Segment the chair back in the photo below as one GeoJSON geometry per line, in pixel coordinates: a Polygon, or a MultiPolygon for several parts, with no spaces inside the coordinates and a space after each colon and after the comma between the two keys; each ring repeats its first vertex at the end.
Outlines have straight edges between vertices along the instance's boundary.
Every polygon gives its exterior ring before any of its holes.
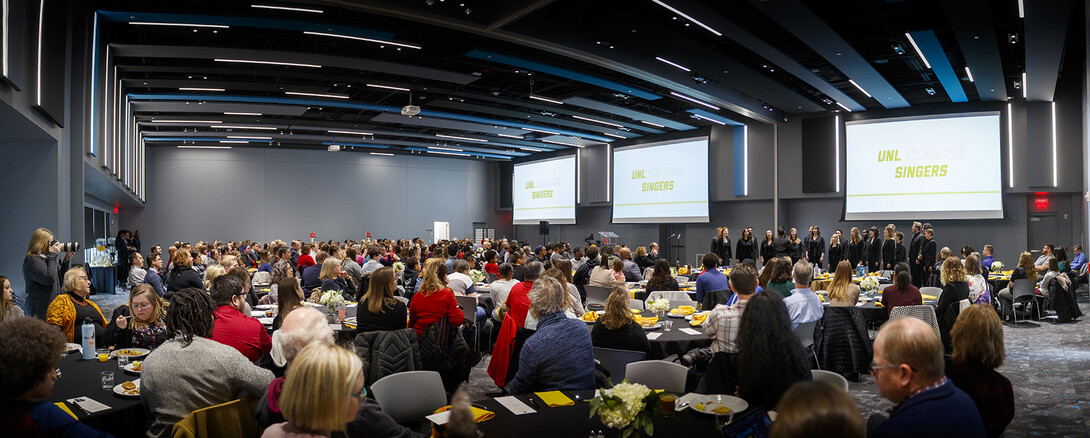
{"type": "Polygon", "coordinates": [[[253,285],[264,284],[269,284],[271,280],[271,274],[266,271],[259,271],[255,272],[251,280],[253,285]]]}
{"type": "Polygon", "coordinates": [[[722,289],[720,290],[706,291],[702,305],[702,309],[707,310],[713,309],[717,304],[726,304],[728,303],[733,292],[729,289],[722,289]]]}
{"type": "Polygon", "coordinates": [[[681,283],[685,283],[689,281],[689,276],[679,275],[675,277],[675,279],[679,284],[681,283]]]}
{"type": "Polygon", "coordinates": [[[921,287],[920,290],[921,294],[931,295],[936,297],[936,303],[938,300],[940,298],[942,293],[942,288],[936,287],[921,287]]]}
{"type": "Polygon", "coordinates": [[[937,322],[937,318],[935,312],[935,307],[931,305],[914,305],[910,306],[898,306],[891,309],[889,320],[892,321],[904,317],[913,317],[919,319],[932,326],[937,335],[941,336],[937,322]]]}
{"type": "Polygon", "coordinates": [[[841,374],[830,371],[822,370],[811,370],[813,381],[818,382],[826,382],[846,393],[849,391],[849,384],[846,378],[841,375],[841,374]]]}
{"type": "Polygon", "coordinates": [[[1018,302],[1024,300],[1028,301],[1032,300],[1035,295],[1034,287],[1035,286],[1034,282],[1028,279],[1018,279],[1013,281],[1013,286],[1011,290],[1013,301],[1018,302]]]}
{"type": "Polygon", "coordinates": [[[645,268],[643,272],[643,276],[644,280],[649,280],[654,272],[654,268],[652,267],[647,267],[649,268],[645,268]]]}
{"type": "Polygon", "coordinates": [[[815,329],[819,321],[815,320],[810,322],[799,324],[794,333],[798,338],[804,349],[811,348],[814,344],[814,339],[815,329]]]}
{"type": "Polygon", "coordinates": [[[687,299],[685,300],[669,300],[671,309],[675,309],[681,306],[691,306],[694,308],[698,308],[698,304],[695,300],[687,299]]]}
{"type": "Polygon", "coordinates": [[[692,300],[692,296],[686,292],[682,291],[657,291],[651,292],[648,296],[648,300],[651,300],[665,297],[668,300],[692,300]]]}
{"type": "Polygon", "coordinates": [[[629,303],[629,307],[632,309],[644,310],[645,308],[644,301],[636,300],[632,299],[629,303]]]}
{"type": "Polygon", "coordinates": [[[442,379],[439,373],[434,371],[407,371],[386,376],[371,384],[371,391],[374,395],[383,412],[399,423],[424,420],[425,416],[434,413],[436,409],[446,405],[447,401],[442,379]]]}
{"type": "Polygon", "coordinates": [[[403,303],[407,306],[409,305],[409,299],[403,296],[394,296],[395,299],[402,302],[403,303]]]}
{"type": "Polygon", "coordinates": [[[609,372],[610,381],[614,384],[621,383],[625,377],[627,365],[634,362],[644,361],[646,353],[639,351],[635,351],[616,349],[598,347],[594,347],[594,357],[599,363],[604,368],[609,372]]]}
{"type": "Polygon", "coordinates": [[[587,307],[598,309],[604,308],[604,305],[610,294],[610,289],[602,287],[586,285],[585,288],[587,300],[587,307]]]}
{"type": "Polygon", "coordinates": [[[495,274],[489,272],[485,272],[485,282],[489,284],[498,280],[498,276],[495,274]]]}
{"type": "Polygon", "coordinates": [[[457,302],[463,313],[465,320],[464,324],[470,325],[475,323],[476,319],[477,297],[460,296],[456,295],[455,297],[457,302]]]}
{"type": "Polygon", "coordinates": [[[171,433],[171,437],[201,438],[205,437],[228,438],[252,438],[258,436],[260,431],[256,418],[250,405],[240,398],[228,402],[196,410],[191,413],[174,425],[171,433]]]}
{"type": "Polygon", "coordinates": [[[637,362],[629,363],[626,367],[625,378],[631,383],[639,383],[645,385],[651,389],[663,389],[669,392],[684,393],[686,380],[689,368],[676,363],[659,360],[645,360],[637,362]]]}

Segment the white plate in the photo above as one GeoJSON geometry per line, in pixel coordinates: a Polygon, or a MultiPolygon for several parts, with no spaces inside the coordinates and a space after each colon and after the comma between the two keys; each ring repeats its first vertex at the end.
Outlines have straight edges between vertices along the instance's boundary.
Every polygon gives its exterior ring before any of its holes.
{"type": "Polygon", "coordinates": [[[269,310],[277,308],[277,304],[260,304],[256,306],[253,308],[260,310],[269,310]]]}
{"type": "MultiPolygon", "coordinates": [[[[133,363],[128,363],[124,368],[125,371],[131,373],[139,375],[143,371],[139,370],[135,370],[134,368],[135,364],[133,363]]],[[[137,361],[135,362],[139,362],[143,363],[141,361],[137,361]]]]}
{"type": "MultiPolygon", "coordinates": [[[[694,315],[699,314],[707,314],[711,312],[709,311],[701,311],[699,312],[695,312],[694,315]]],[[[687,315],[686,314],[685,319],[690,321],[693,319],[693,315],[687,315]]]]}
{"type": "Polygon", "coordinates": [[[142,358],[146,356],[150,353],[150,350],[141,348],[121,348],[123,349],[114,350],[110,353],[111,357],[115,357],[120,354],[121,351],[131,352],[137,354],[126,354],[131,359],[138,359],[142,358]]]}
{"type": "Polygon", "coordinates": [[[686,315],[682,313],[677,313],[677,314],[670,312],[669,311],[666,315],[670,317],[679,318],[685,318],[690,317],[690,315],[686,315]]]}
{"type": "Polygon", "coordinates": [[[79,351],[81,349],[81,345],[80,344],[72,343],[67,343],[66,346],[66,353],[70,353],[75,351],[79,351]]]}
{"type": "Polygon", "coordinates": [[[663,324],[663,322],[662,321],[658,321],[655,325],[648,327],[641,326],[644,330],[649,331],[656,330],[662,328],[663,324]]]}
{"type": "MultiPolygon", "coordinates": [[[[129,398],[138,398],[141,396],[138,394],[127,394],[121,384],[116,384],[113,389],[114,393],[119,396],[129,398]]],[[[132,381],[136,386],[136,390],[140,390],[140,378],[132,381]]]]}
{"type": "Polygon", "coordinates": [[[748,403],[740,398],[728,395],[702,395],[694,397],[689,400],[690,406],[694,411],[711,415],[715,415],[714,409],[720,406],[724,406],[731,409],[736,414],[745,411],[748,407],[748,403]]]}

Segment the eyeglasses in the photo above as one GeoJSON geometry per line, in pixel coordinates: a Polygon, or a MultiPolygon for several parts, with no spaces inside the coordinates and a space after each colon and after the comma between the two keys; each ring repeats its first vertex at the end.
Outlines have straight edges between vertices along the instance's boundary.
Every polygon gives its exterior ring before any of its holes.
{"type": "Polygon", "coordinates": [[[358,393],[350,393],[349,396],[354,397],[362,401],[363,398],[367,396],[367,392],[366,388],[364,388],[358,393]]]}
{"type": "MultiPolygon", "coordinates": [[[[877,371],[882,369],[899,368],[901,364],[895,365],[878,365],[873,360],[870,365],[871,370],[870,372],[872,376],[877,376],[877,371]]],[[[916,370],[910,367],[910,370],[914,371],[916,370]]]]}
{"type": "Polygon", "coordinates": [[[133,308],[146,309],[151,307],[151,303],[141,303],[137,304],[135,303],[131,305],[133,308]]]}

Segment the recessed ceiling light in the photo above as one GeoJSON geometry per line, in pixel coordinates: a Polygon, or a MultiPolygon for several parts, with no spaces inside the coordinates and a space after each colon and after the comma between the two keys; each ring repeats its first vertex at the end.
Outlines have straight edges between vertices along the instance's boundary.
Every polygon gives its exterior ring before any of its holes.
{"type": "Polygon", "coordinates": [[[226,138],[233,139],[245,139],[264,140],[268,140],[272,139],[272,137],[264,136],[230,136],[230,135],[226,138]]]}
{"type": "Polygon", "coordinates": [[[720,108],[711,104],[703,102],[699,100],[680,94],[676,92],[671,91],[670,94],[683,99],[711,108],[715,110],[720,110],[720,108]]]}
{"type": "Polygon", "coordinates": [[[653,126],[660,128],[665,128],[665,126],[660,124],[655,123],[643,120],[640,121],[640,122],[648,125],[653,126]]]}
{"type": "Polygon", "coordinates": [[[260,116],[263,114],[261,113],[239,112],[225,112],[222,114],[227,115],[248,116],[260,116]]]}
{"type": "Polygon", "coordinates": [[[348,99],[349,95],[337,94],[310,93],[305,92],[293,92],[289,91],[284,94],[297,96],[320,97],[327,98],[348,99]]]}
{"type": "Polygon", "coordinates": [[[964,67],[964,68],[967,75],[969,81],[971,82],[975,82],[973,76],[969,67],[967,66],[964,67]]]}
{"type": "Polygon", "coordinates": [[[703,116],[699,114],[693,114],[693,117],[699,119],[709,121],[720,125],[724,125],[727,123],[715,119],[703,116]]]}
{"type": "Polygon", "coordinates": [[[256,130],[275,130],[279,128],[274,127],[252,126],[228,125],[213,125],[212,128],[229,129],[233,129],[256,130]]]}
{"type": "Polygon", "coordinates": [[[666,59],[661,57],[656,57],[655,59],[672,66],[687,72],[688,72],[692,71],[688,68],[666,59]]]}
{"type": "Polygon", "coordinates": [[[577,144],[572,143],[568,143],[550,140],[541,140],[542,142],[561,145],[576,147],[581,148],[585,148],[585,146],[577,144]]]}
{"type": "Polygon", "coordinates": [[[485,139],[481,139],[465,137],[456,136],[443,134],[435,134],[435,137],[452,139],[472,141],[487,142],[489,141],[485,139]]]}
{"type": "Polygon", "coordinates": [[[839,102],[836,102],[836,104],[845,110],[849,112],[852,112],[852,110],[843,104],[839,102]]]}
{"type": "Polygon", "coordinates": [[[250,142],[243,140],[220,140],[219,143],[226,143],[243,144],[247,144],[250,142]]]}
{"type": "Polygon", "coordinates": [[[436,146],[435,147],[429,146],[428,149],[442,150],[451,151],[456,151],[460,152],[464,150],[463,149],[453,148],[440,147],[436,146]]]}
{"type": "Polygon", "coordinates": [[[871,98],[872,97],[870,93],[869,93],[853,80],[849,78],[849,82],[862,92],[869,98],[871,98]]]}
{"type": "Polygon", "coordinates": [[[149,122],[158,123],[177,123],[200,124],[219,124],[223,121],[203,120],[157,120],[153,119],[149,122]]]}
{"type": "Polygon", "coordinates": [[[370,153],[371,155],[388,156],[393,156],[394,154],[389,153],[371,152],[370,153]]]}
{"type": "Polygon", "coordinates": [[[359,135],[366,136],[370,135],[374,135],[373,133],[360,131],[355,131],[335,130],[327,130],[328,133],[336,134],[359,135]]]}
{"type": "Polygon", "coordinates": [[[227,146],[208,146],[186,145],[179,145],[178,148],[197,149],[230,149],[233,147],[227,146]]]}
{"type": "Polygon", "coordinates": [[[222,88],[210,88],[190,87],[180,87],[178,91],[196,91],[219,92],[227,91],[222,88]]]}
{"type": "Polygon", "coordinates": [[[914,40],[910,33],[904,33],[917,53],[924,63],[927,68],[931,70],[931,66],[927,59],[914,40]]]}
{"type": "Polygon", "coordinates": [[[525,128],[520,128],[522,129],[531,131],[538,132],[555,135],[559,135],[559,133],[557,132],[541,129],[537,128],[523,127],[525,128]]]}
{"type": "Polygon", "coordinates": [[[577,115],[572,115],[572,117],[578,119],[586,121],[592,122],[620,128],[624,126],[619,124],[618,124],[601,120],[585,117],[577,115]]]}
{"type": "Polygon", "coordinates": [[[660,0],[651,0],[654,2],[675,13],[704,28],[712,33],[717,36],[722,36],[722,33],[707,25],[694,18],[675,8],[667,4],[660,0]]]}
{"type": "Polygon", "coordinates": [[[627,139],[627,137],[622,136],[610,133],[604,132],[603,133],[603,134],[608,136],[613,137],[620,139],[627,139]]]}

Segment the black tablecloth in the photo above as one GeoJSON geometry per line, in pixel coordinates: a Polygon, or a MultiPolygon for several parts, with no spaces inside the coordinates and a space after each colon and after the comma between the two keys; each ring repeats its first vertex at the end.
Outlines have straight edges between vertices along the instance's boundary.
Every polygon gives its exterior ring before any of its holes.
{"type": "MultiPolygon", "coordinates": [[[[645,333],[662,333],[657,339],[649,340],[651,351],[646,359],[662,359],[674,354],[682,355],[693,349],[711,346],[712,340],[702,332],[697,335],[690,335],[679,330],[683,328],[691,328],[701,332],[701,327],[692,327],[687,319],[664,316],[660,321],[673,321],[672,330],[666,332],[662,328],[654,330],[646,330],[645,333]]],[[[641,316],[648,317],[655,316],[653,312],[644,310],[641,316]]],[[[587,323],[588,330],[592,329],[594,323],[587,323]]]]}
{"type": "Polygon", "coordinates": [[[116,358],[103,362],[83,360],[80,353],[75,352],[62,359],[59,365],[62,375],[56,382],[48,401],[53,402],[62,402],[68,399],[86,396],[113,408],[87,416],[82,413],[75,405],[65,402],[69,409],[84,423],[99,430],[110,433],[117,437],[140,437],[145,435],[148,417],[139,398],[123,398],[101,388],[100,371],[115,371],[114,383],[119,384],[128,380],[134,380],[140,377],[118,368],[116,358]]]}
{"type": "MultiPolygon", "coordinates": [[[[584,401],[595,395],[593,391],[565,391],[564,394],[576,402],[573,406],[549,408],[536,396],[532,396],[540,408],[536,413],[516,416],[493,399],[479,400],[476,404],[496,414],[494,418],[478,424],[485,437],[517,436],[521,438],[545,437],[587,437],[591,431],[603,431],[606,437],[620,437],[619,431],[604,426],[596,416],[591,420],[589,404],[584,401]]],[[[653,420],[655,436],[722,437],[722,433],[716,429],[714,416],[695,412],[691,409],[687,409],[669,418],[657,416],[653,420]]],[[[526,402],[527,396],[517,396],[521,401],[526,402]]],[[[741,413],[734,418],[740,418],[741,413]]]]}
{"type": "Polygon", "coordinates": [[[108,267],[89,267],[90,272],[89,274],[92,285],[92,288],[95,293],[102,294],[108,293],[112,294],[116,293],[115,289],[116,281],[116,266],[108,267]]]}

